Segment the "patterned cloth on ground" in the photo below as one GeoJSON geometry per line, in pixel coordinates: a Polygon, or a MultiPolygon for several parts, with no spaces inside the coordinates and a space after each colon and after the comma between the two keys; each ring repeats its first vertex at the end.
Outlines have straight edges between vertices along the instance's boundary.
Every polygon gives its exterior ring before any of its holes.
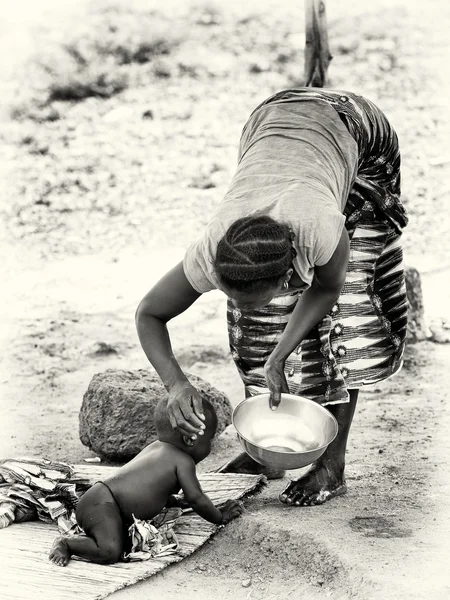
{"type": "Polygon", "coordinates": [[[128,530],[131,541],[131,548],[130,552],[124,554],[123,560],[127,562],[129,561],[146,560],[157,557],[161,557],[176,553],[179,546],[178,539],[174,531],[174,525],[176,521],[181,515],[183,511],[179,508],[165,508],[158,516],[151,520],[140,520],[133,516],[134,521],[128,530]]]}
{"type": "MultiPolygon", "coordinates": [[[[38,519],[48,523],[55,522],[63,535],[76,535],[83,532],[76,522],[75,510],[80,498],[90,488],[90,483],[84,479],[74,479],[74,468],[66,463],[37,458],[19,458],[0,460],[0,530],[12,524],[38,519]]],[[[178,540],[174,531],[174,524],[183,511],[177,508],[165,509],[151,521],[135,519],[129,530],[131,552],[123,555],[123,560],[128,561],[146,560],[175,553],[179,548],[178,540]]]]}

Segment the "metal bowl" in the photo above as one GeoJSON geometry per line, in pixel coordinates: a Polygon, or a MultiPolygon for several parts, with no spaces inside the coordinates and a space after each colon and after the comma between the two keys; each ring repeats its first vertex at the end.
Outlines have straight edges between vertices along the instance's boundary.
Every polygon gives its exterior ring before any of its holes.
{"type": "Polygon", "coordinates": [[[244,399],[234,410],[232,420],[242,447],[249,456],[262,465],[285,470],[305,467],[318,459],[337,435],[338,427],[337,421],[329,411],[317,403],[306,398],[289,394],[281,394],[281,403],[274,412],[269,406],[269,394],[262,394],[244,399]]]}

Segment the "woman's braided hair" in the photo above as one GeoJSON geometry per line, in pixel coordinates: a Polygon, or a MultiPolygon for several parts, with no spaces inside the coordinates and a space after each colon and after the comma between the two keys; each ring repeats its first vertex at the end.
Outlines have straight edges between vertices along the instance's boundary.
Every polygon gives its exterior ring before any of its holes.
{"type": "Polygon", "coordinates": [[[290,268],[295,251],[292,245],[292,235],[288,226],[277,222],[269,216],[243,217],[232,224],[218,244],[214,265],[215,271],[220,281],[226,286],[232,289],[250,293],[260,291],[277,285],[280,279],[290,268]]]}

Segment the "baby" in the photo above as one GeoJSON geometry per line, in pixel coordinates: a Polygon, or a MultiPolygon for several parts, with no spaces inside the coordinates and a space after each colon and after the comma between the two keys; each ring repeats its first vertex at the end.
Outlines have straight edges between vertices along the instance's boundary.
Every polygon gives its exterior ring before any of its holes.
{"type": "Polygon", "coordinates": [[[230,500],[219,510],[202,490],[196,474],[196,464],[208,456],[217,426],[217,416],[209,401],[203,400],[203,410],[205,417],[205,427],[202,434],[194,440],[172,429],[167,413],[167,400],[163,399],[157,404],[154,417],[158,440],[150,444],[128,463],[118,469],[116,473],[103,481],[95,483],[81,498],[76,509],[76,520],[86,535],[56,538],[48,558],[58,566],[66,566],[72,554],[100,564],[118,563],[126,547],[128,528],[133,521],[133,515],[138,519],[146,520],[154,518],[166,506],[173,506],[177,504],[176,494],[182,489],[187,504],[200,516],[215,524],[225,524],[242,513],[242,506],[238,501],[230,500]]]}

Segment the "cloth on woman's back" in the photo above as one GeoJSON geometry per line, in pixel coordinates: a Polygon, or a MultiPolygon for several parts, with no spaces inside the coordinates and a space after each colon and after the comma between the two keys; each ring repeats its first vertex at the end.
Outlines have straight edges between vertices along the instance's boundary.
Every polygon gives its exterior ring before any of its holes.
{"type": "Polygon", "coordinates": [[[255,111],[266,105],[279,103],[288,104],[315,99],[333,108],[357,144],[358,150],[358,164],[356,178],[345,207],[346,220],[354,223],[359,219],[364,202],[369,202],[374,216],[400,234],[408,222],[407,214],[400,200],[400,155],[397,134],[382,111],[369,100],[357,94],[333,90],[302,88],[282,91],[265,100],[255,111]]]}
{"type": "Polygon", "coordinates": [[[357,144],[333,108],[315,98],[294,102],[275,102],[259,107],[251,116],[244,128],[240,145],[237,170],[227,193],[215,211],[202,237],[187,249],[183,264],[187,279],[199,293],[221,288],[213,268],[217,245],[231,224],[239,218],[248,216],[269,215],[277,221],[288,224],[294,235],[293,244],[297,252],[293,262],[295,270],[306,285],[311,285],[315,266],[326,264],[337,247],[345,222],[343,214],[349,192],[356,176],[358,153],[357,144]]]}

